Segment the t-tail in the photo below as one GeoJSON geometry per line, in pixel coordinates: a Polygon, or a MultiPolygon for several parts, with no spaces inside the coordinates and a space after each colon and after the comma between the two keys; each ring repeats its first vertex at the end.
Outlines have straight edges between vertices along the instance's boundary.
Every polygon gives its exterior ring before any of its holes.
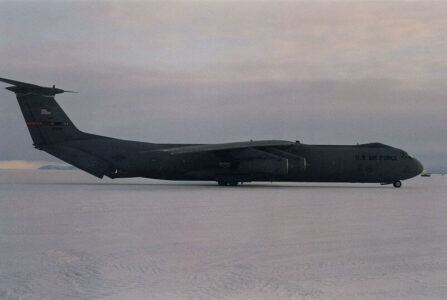
{"type": "Polygon", "coordinates": [[[6,89],[15,93],[21,110],[35,147],[48,153],[91,174],[101,178],[105,175],[113,173],[113,167],[108,164],[104,159],[91,154],[82,149],[78,149],[66,145],[71,141],[96,139],[101,137],[78,130],[62,109],[54,99],[55,95],[71,91],[67,91],[53,87],[44,87],[36,85],[4,78],[0,78],[0,81],[14,85],[6,88],[6,89]]]}
{"type": "Polygon", "coordinates": [[[0,78],[0,81],[15,85],[5,88],[15,93],[21,110],[35,147],[40,149],[45,146],[48,145],[74,139],[80,139],[89,135],[79,131],[54,99],[54,95],[68,92],[54,87],[44,87],[8,79],[0,78]]]}

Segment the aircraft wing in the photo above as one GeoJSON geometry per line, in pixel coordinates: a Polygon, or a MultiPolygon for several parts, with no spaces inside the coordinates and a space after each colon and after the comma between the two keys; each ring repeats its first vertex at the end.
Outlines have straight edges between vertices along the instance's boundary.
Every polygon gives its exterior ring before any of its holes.
{"type": "Polygon", "coordinates": [[[172,155],[202,153],[212,153],[216,156],[221,158],[223,164],[227,164],[225,168],[235,168],[242,174],[256,174],[254,173],[267,174],[285,175],[291,172],[300,172],[306,169],[306,159],[302,157],[289,152],[284,149],[297,144],[293,142],[278,140],[266,140],[262,141],[253,141],[229,143],[217,144],[193,145],[163,149],[158,151],[168,152],[172,155]]]}
{"type": "Polygon", "coordinates": [[[239,150],[253,148],[288,146],[294,145],[294,142],[278,140],[265,140],[261,141],[255,141],[237,142],[229,143],[211,144],[197,145],[169,148],[160,150],[160,151],[167,152],[173,155],[181,154],[194,153],[209,152],[218,151],[235,150],[239,150]]]}

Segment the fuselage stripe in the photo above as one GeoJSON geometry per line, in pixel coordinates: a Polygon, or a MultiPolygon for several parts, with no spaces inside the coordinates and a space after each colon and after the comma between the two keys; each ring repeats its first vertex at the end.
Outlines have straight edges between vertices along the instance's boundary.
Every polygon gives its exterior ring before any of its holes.
{"type": "Polygon", "coordinates": [[[26,122],[26,124],[29,126],[57,126],[68,125],[67,123],[61,122],[48,122],[34,121],[26,122]]]}

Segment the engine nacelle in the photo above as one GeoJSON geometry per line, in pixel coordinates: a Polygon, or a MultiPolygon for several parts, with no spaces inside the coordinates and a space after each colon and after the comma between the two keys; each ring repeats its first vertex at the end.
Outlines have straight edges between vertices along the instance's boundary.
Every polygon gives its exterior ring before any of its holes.
{"type": "Polygon", "coordinates": [[[289,168],[288,164],[288,159],[282,158],[271,158],[267,159],[261,159],[245,160],[239,163],[238,169],[241,173],[250,174],[254,174],[258,173],[258,174],[281,175],[287,175],[289,168]]]}
{"type": "Polygon", "coordinates": [[[291,159],[289,159],[289,174],[298,174],[304,172],[306,168],[306,159],[303,157],[296,156],[295,158],[291,159]]]}

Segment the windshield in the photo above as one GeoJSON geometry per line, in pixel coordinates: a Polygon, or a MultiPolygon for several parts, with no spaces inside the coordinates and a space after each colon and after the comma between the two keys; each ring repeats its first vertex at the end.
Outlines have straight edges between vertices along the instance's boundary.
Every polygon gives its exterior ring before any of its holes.
{"type": "Polygon", "coordinates": [[[408,159],[412,159],[414,157],[410,155],[406,152],[403,152],[401,157],[404,158],[408,159]]]}

